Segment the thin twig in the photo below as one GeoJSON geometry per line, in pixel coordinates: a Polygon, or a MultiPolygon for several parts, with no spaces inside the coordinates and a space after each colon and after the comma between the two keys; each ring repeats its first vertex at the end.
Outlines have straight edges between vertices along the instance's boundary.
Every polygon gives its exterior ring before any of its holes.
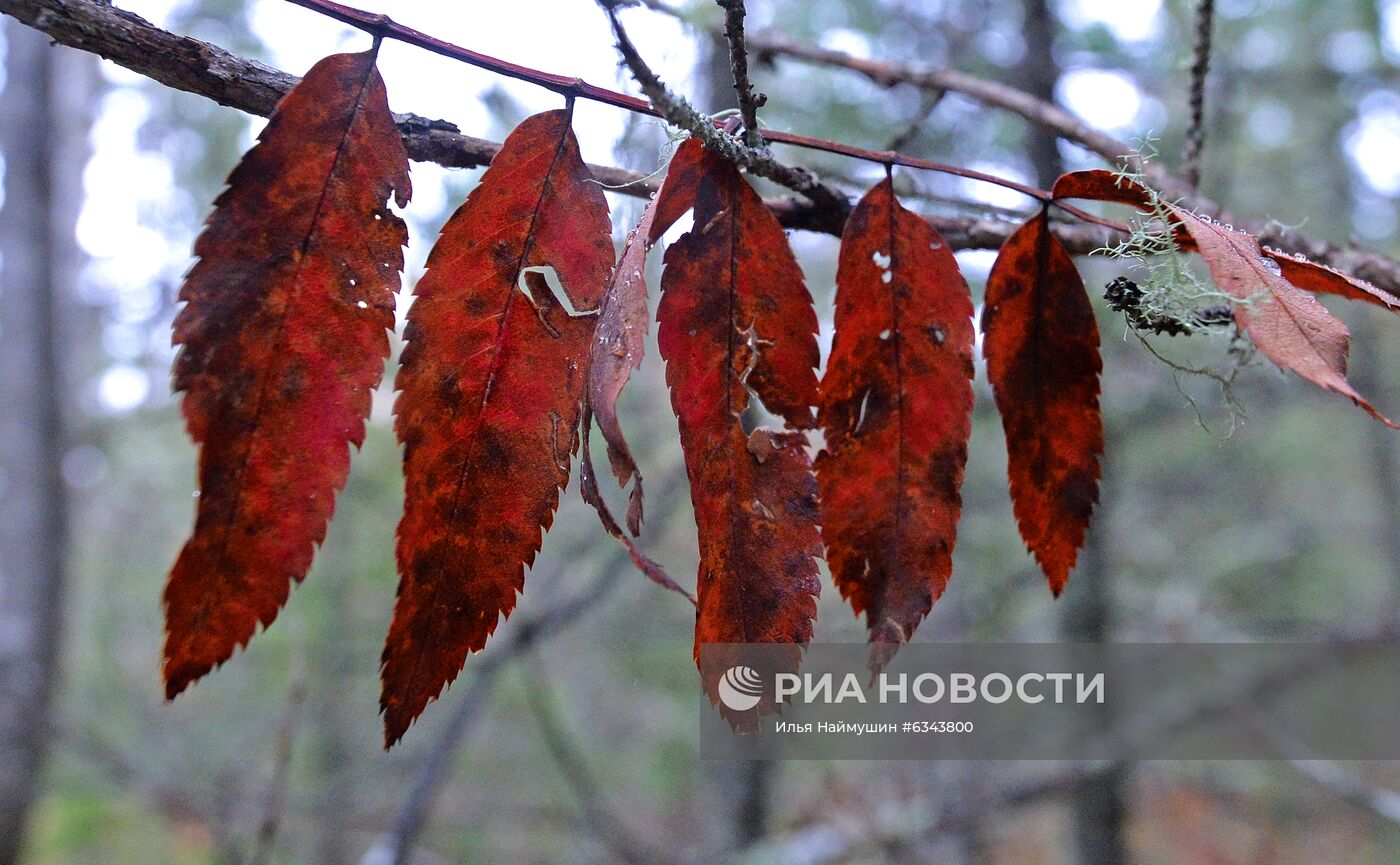
{"type": "MultiPolygon", "coordinates": [[[[610,19],[622,58],[655,108],[666,121],[699,138],[708,149],[754,174],[773,181],[805,196],[816,205],[843,219],[852,206],[846,194],[822,183],[808,170],[783,164],[774,158],[766,149],[755,150],[729,135],[680,96],[672,93],[645,62],[618,19],[612,0],[597,0],[610,19]]],[[[920,159],[893,152],[879,152],[840,143],[784,134],[769,133],[768,138],[776,142],[788,143],[883,164],[918,168],[986,182],[1014,190],[1071,214],[1082,220],[1119,231],[1127,227],[1094,215],[1054,198],[1050,193],[1024,184],[973,170],[920,159]]]]}
{"type": "Polygon", "coordinates": [[[619,53],[651,104],[666,121],[700,139],[707,148],[758,176],[771,180],[797,192],[819,206],[839,213],[843,222],[851,203],[845,194],[823,184],[810,171],[785,165],[767,153],[750,147],[717,128],[712,120],[698,111],[682,97],[672,93],[643,59],[618,19],[615,8],[605,0],[598,0],[609,18],[616,39],[619,53]]]}
{"type": "MultiPolygon", "coordinates": [[[[901,202],[920,201],[1006,220],[1015,227],[1038,213],[1039,208],[1021,208],[1007,207],[963,196],[935,192],[920,184],[911,173],[894,175],[895,189],[901,202]]],[[[863,183],[860,178],[843,174],[827,173],[829,178],[841,182],[843,186],[858,187],[863,183]]],[[[1065,224],[1064,219],[1057,211],[1052,211],[1051,218],[1065,224]]]]}
{"type": "Polygon", "coordinates": [[[586,821],[600,841],[614,852],[621,861],[643,865],[666,865],[679,862],[663,849],[635,835],[610,807],[606,793],[586,762],[558,715],[549,681],[542,668],[536,668],[533,686],[526,688],[527,700],[545,746],[575,797],[586,821]]]}
{"type": "Polygon", "coordinates": [[[587,588],[524,621],[503,640],[473,663],[475,675],[438,737],[431,745],[391,828],[363,857],[361,865],[407,865],[422,829],[429,817],[438,794],[451,769],[455,753],[480,717],[502,670],[510,662],[565,631],[585,614],[609,598],[627,571],[616,551],[601,563],[597,577],[587,588]]]}
{"type": "Polygon", "coordinates": [[[1190,123],[1185,140],[1183,158],[1183,173],[1186,184],[1194,191],[1198,186],[1200,178],[1200,161],[1204,140],[1205,91],[1211,56],[1214,0],[1198,0],[1195,18],[1195,40],[1190,88],[1190,123]]]}
{"type": "MultiPolygon", "coordinates": [[[[955,92],[987,105],[1009,111],[1052,131],[1059,137],[1078,144],[1113,164],[1137,170],[1131,144],[1094,128],[1063,109],[1015,87],[955,70],[929,68],[880,59],[859,58],[845,52],[798,41],[777,33],[761,32],[747,35],[747,47],[761,58],[784,57],[804,63],[837,68],[856,73],[883,87],[907,84],[932,92],[955,92]]],[[[1181,181],[1170,176],[1157,165],[1146,167],[1149,181],[1175,197],[1186,192],[1181,181]]],[[[634,0],[644,7],[692,24],[685,14],[662,0],[634,0]]]]}
{"type": "MultiPolygon", "coordinates": [[[[219,102],[268,116],[278,101],[298,80],[293,76],[238,57],[219,47],[157,29],[141,18],[96,0],[0,0],[0,10],[68,45],[99,54],[165,84],[205,95],[219,102]]],[[[369,33],[376,39],[391,38],[485,69],[556,91],[658,117],[661,112],[644,100],[565,76],[534,70],[439,40],[379,15],[325,0],[288,0],[369,33]]],[[[488,164],[500,145],[461,135],[454,124],[410,115],[396,117],[410,158],[457,168],[488,164]]],[[[776,170],[770,154],[759,153],[769,165],[749,169],[803,194],[816,193],[812,206],[780,199],[771,204],[785,225],[840,234],[850,205],[843,193],[819,193],[809,172],[799,169],[776,170]]],[[[1048,192],[981,172],[789,133],[771,132],[771,141],[867,160],[947,173],[1011,188],[1044,202],[1051,198],[1048,192]]],[[[648,176],[609,167],[591,166],[596,179],[618,192],[643,197],[655,194],[656,185],[648,176]]],[[[1113,226],[1072,207],[1061,208],[1091,222],[1113,226]]]]}
{"type": "MultiPolygon", "coordinates": [[[[1400,826],[1400,792],[1371,784],[1343,767],[1338,761],[1314,757],[1305,742],[1290,734],[1267,712],[1259,708],[1262,700],[1246,698],[1240,700],[1235,708],[1249,726],[1279,755],[1290,754],[1283,759],[1291,768],[1351,804],[1357,806],[1394,825],[1400,826]]],[[[1385,620],[1379,626],[1345,634],[1323,635],[1316,642],[1332,643],[1339,646],[1364,645],[1394,639],[1395,624],[1385,620]]],[[[1250,635],[1238,632],[1223,623],[1217,623],[1216,631],[1231,640],[1247,639],[1250,635]]],[[[1280,682],[1293,683],[1297,681],[1298,666],[1284,672],[1280,682]]],[[[1201,635],[1189,634],[1193,641],[1200,642],[1201,635]]],[[[1326,675],[1326,669],[1316,672],[1326,675]]]]}
{"type": "Polygon", "coordinates": [[[283,816],[294,743],[301,720],[306,688],[306,669],[299,654],[293,658],[286,704],[275,736],[273,766],[265,794],[263,811],[253,849],[248,861],[252,865],[265,865],[271,861],[283,816]]]}
{"type": "Polygon", "coordinates": [[[941,102],[947,91],[935,90],[925,91],[918,109],[905,127],[887,142],[886,149],[892,151],[897,151],[905,149],[916,139],[923,125],[929,118],[941,102]]]}
{"type": "MultiPolygon", "coordinates": [[[[362,857],[361,865],[406,865],[412,860],[412,853],[423,827],[429,818],[443,783],[450,773],[457,749],[473,729],[492,693],[503,662],[508,657],[496,662],[479,664],[476,675],[460,698],[446,726],[430,748],[396,817],[389,832],[372,846],[362,857]]],[[[524,648],[511,653],[516,654],[524,648]]]]}
{"type": "Polygon", "coordinates": [[[60,723],[54,725],[53,732],[63,750],[126,795],[145,799],[162,815],[174,823],[203,824],[206,831],[223,845],[233,832],[233,817],[217,806],[213,796],[189,782],[191,776],[177,776],[182,784],[150,771],[150,764],[134,758],[123,749],[112,744],[95,730],[70,727],[60,723]]]}
{"type": "Polygon", "coordinates": [[[1400,825],[1400,793],[1390,789],[1373,785],[1333,761],[1292,759],[1287,762],[1296,771],[1304,775],[1349,803],[1363,808],[1394,825],[1400,825]]]}
{"type": "MultiPolygon", "coordinates": [[[[832,208],[843,214],[850,204],[844,193],[822,186],[808,170],[778,163],[766,150],[750,148],[720,132],[711,121],[683,100],[670,94],[648,67],[644,72],[659,93],[665,94],[659,104],[644,83],[643,88],[651,102],[594,85],[576,77],[544,72],[489,56],[436,38],[393,21],[386,16],[326,0],[286,0],[365,31],[377,39],[391,38],[485,70],[538,85],[568,97],[577,97],[639,113],[658,116],[698,136],[726,158],[753,173],[792,189],[820,206],[832,208]],[[700,129],[702,119],[708,127],[700,129]]],[[[980,180],[1016,190],[1042,201],[1051,201],[1049,192],[985,173],[793,133],[772,131],[765,135],[771,141],[888,165],[895,164],[980,180]]],[[[621,29],[614,15],[618,0],[597,0],[612,19],[615,32],[621,29]]],[[[630,40],[626,44],[638,66],[646,67],[630,40]]],[[[1071,208],[1063,208],[1093,222],[1094,218],[1071,208]]]]}
{"type": "Polygon", "coordinates": [[[759,149],[764,146],[757,118],[757,109],[766,103],[766,95],[754,92],[749,76],[748,65],[748,54],[745,42],[744,26],[746,14],[744,0],[715,0],[725,12],[724,34],[728,45],[733,79],[741,118],[743,123],[744,141],[749,148],[759,149]]]}

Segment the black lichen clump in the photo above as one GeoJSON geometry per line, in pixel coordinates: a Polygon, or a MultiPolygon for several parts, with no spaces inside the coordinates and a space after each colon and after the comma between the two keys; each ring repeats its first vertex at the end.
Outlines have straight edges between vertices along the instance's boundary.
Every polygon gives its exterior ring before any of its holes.
{"type": "Polygon", "coordinates": [[[1144,293],[1136,283],[1126,277],[1121,276],[1106,284],[1104,296],[1113,310],[1123,313],[1134,329],[1167,336],[1188,335],[1199,329],[1231,324],[1233,318],[1229,305],[1219,305],[1192,310],[1184,320],[1142,308],[1144,293]]]}

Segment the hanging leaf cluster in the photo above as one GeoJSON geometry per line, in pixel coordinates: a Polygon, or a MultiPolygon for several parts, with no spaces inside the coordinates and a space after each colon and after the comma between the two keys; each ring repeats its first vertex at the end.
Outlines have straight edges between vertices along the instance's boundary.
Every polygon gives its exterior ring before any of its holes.
{"type": "MultiPolygon", "coordinates": [[[[665,250],[657,333],[695,511],[700,557],[696,586],[696,646],[749,643],[788,644],[794,668],[812,635],[823,555],[841,594],[866,621],[878,664],[911,636],[950,584],[973,403],[974,303],[951,248],[927,222],[901,205],[888,178],[870,190],[853,210],[841,241],[833,348],[821,380],[814,305],[782,226],[733,164],[689,139],[676,150],[663,185],[615,260],[607,201],[583,162],[567,108],[531,116],[511,133],[475,188],[445,226],[414,289],[396,381],[395,429],[403,450],[406,501],[397,534],[398,596],[382,658],[382,706],[388,744],[396,742],[513,610],[583,440],[582,491],[649,577],[679,589],[632,541],[643,529],[643,480],[618,422],[617,398],[642,359],[648,317],[646,254],[687,211],[694,226],[665,250]],[[615,479],[630,490],[624,530],[604,505],[587,451],[587,422],[596,417],[615,479]],[[760,406],[782,423],[776,430],[754,424],[760,406]],[[825,447],[811,459],[809,433],[820,430],[825,447]]],[[[410,194],[408,162],[371,52],[326,57],[287,95],[230,179],[194,249],[198,260],[181,287],[174,383],[200,456],[197,519],[165,588],[167,696],[174,697],[273,621],[322,541],[387,357],[407,231],[388,204],[406,205],[410,194]]],[[[1010,496],[1021,535],[1057,595],[1065,588],[1097,499],[1103,434],[1098,401],[1101,366],[1093,307],[1045,208],[1007,239],[986,282],[982,350],[1007,441],[1010,496]]],[[[1173,208],[1170,229],[1181,249],[1200,253],[1239,325],[1274,364],[1350,399],[1390,425],[1345,380],[1346,328],[1310,295],[1321,291],[1397,309],[1400,300],[1342,273],[1263,248],[1253,237],[1173,208]]],[[[1106,171],[1064,175],[1053,194],[1150,208],[1151,191],[1106,171]]],[[[703,686],[713,700],[718,678],[702,669],[703,686]]]]}

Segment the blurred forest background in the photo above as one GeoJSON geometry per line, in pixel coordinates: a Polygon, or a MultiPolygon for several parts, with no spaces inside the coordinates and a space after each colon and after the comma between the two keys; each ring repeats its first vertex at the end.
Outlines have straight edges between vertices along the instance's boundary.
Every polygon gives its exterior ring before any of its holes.
{"type": "MultiPolygon", "coordinates": [[[[191,526],[195,454],[167,388],[174,293],[202,218],[262,120],[156,84],[6,21],[0,125],[5,191],[0,217],[0,670],[0,795],[0,863],[387,863],[412,835],[411,862],[864,863],[1143,863],[1396,863],[1400,849],[1400,768],[1390,764],[710,763],[696,758],[697,675],[691,660],[693,609],[636,574],[571,488],[515,615],[392,754],[381,750],[376,669],[396,584],[392,549],[402,492],[388,380],[316,566],[269,632],[171,706],[163,703],[158,673],[162,579],[191,526]]],[[[917,639],[1005,641],[1315,640],[1374,634],[1400,616],[1400,439],[1342,400],[1262,366],[1244,369],[1234,389],[1248,416],[1234,416],[1212,381],[1179,375],[1149,354],[1097,296],[1123,266],[1098,258],[1082,262],[1101,319],[1107,447],[1103,495],[1087,549],[1064,597],[1054,603],[1016,534],[1005,489],[1003,439],[981,368],[954,581],[917,639]]],[[[1400,255],[1400,0],[1218,0],[1201,191],[1238,213],[1400,255]]],[[[1186,124],[1193,5],[1179,0],[754,0],[749,26],[860,55],[959,69],[1041,92],[1120,138],[1155,138],[1165,164],[1177,168],[1186,124]]],[[[953,93],[938,100],[908,85],[886,89],[848,72],[778,59],[755,69],[771,126],[978,168],[1040,184],[1097,158],[953,93]]],[[[605,18],[590,0],[462,4],[362,3],[447,40],[533,66],[633,90],[616,66],[605,18]]],[[[366,37],[278,0],[134,0],[120,4],[160,24],[300,75],[321,54],[366,47],[366,37]]],[[[690,585],[698,555],[675,429],[654,344],[623,405],[623,421],[649,482],[645,548],[690,585]]],[[[388,42],[381,60],[394,110],[443,117],[492,140],[557,97],[388,42]]],[[[680,18],[641,8],[623,15],[638,44],[672,84],[709,112],[734,103],[713,2],[674,0],[680,18]]],[[[1327,302],[1353,326],[1352,379],[1383,411],[1400,412],[1400,323],[1374,308],[1327,302]]],[[[665,130],[608,108],[580,104],[578,128],[586,159],[650,172],[658,166],[665,130]]],[[[480,174],[414,164],[409,286],[437,230],[480,174]]],[[[947,177],[896,173],[912,204],[928,213],[1026,211],[1023,196],[947,177]]],[[[793,234],[829,346],[837,239],[793,234]]],[[[860,642],[864,631],[827,582],[816,639],[860,642]]],[[[1227,368],[1227,338],[1155,339],[1177,361],[1227,368]]],[[[878,180],[878,167],[802,152],[796,159],[855,187],[878,180]]],[[[977,300],[993,252],[960,254],[977,300]]],[[[613,198],[618,237],[639,213],[635,199],[613,198]]]]}

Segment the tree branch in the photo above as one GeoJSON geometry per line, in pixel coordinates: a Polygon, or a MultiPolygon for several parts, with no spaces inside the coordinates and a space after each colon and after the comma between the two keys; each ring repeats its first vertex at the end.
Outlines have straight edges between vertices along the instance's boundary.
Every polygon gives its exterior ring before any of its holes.
{"type": "Polygon", "coordinates": [[[636,865],[677,865],[685,860],[672,857],[668,851],[633,833],[612,808],[603,787],[591,770],[574,740],[563,724],[554,705],[552,688],[541,666],[534,674],[534,682],[526,690],[527,700],[542,739],[553,760],[575,797],[587,823],[600,842],[612,850],[619,860],[636,865]]]}
{"type": "Polygon", "coordinates": [[[745,44],[744,26],[746,14],[744,0],[715,0],[725,12],[724,34],[728,44],[732,71],[744,133],[744,141],[750,148],[758,149],[764,146],[757,119],[757,108],[766,103],[766,94],[755,94],[749,78],[747,50],[745,44]]]}
{"type": "Polygon", "coordinates": [[[766,178],[795,191],[807,198],[820,208],[838,215],[843,224],[851,205],[845,194],[821,183],[809,170],[784,165],[766,152],[748,146],[716,127],[712,119],[700,113],[682,97],[672,93],[652,70],[641,56],[618,19],[613,5],[607,0],[598,1],[608,16],[617,41],[619,53],[652,105],[666,121],[700,139],[707,148],[758,176],[766,178]]]}
{"type": "Polygon", "coordinates": [[[281,827],[287,794],[294,743],[302,718],[306,689],[306,671],[299,653],[293,657],[286,704],[274,740],[273,766],[264,795],[263,811],[255,838],[253,850],[248,859],[249,865],[265,865],[272,861],[278,833],[281,827]]]}
{"type": "Polygon", "coordinates": [[[627,571],[619,556],[615,553],[601,564],[597,577],[588,588],[547,608],[542,612],[522,622],[473,665],[475,674],[438,737],[431,745],[408,794],[389,831],[362,858],[362,863],[385,863],[407,865],[419,835],[430,815],[441,787],[450,772],[457,749],[474,727],[493,691],[500,674],[510,662],[528,653],[538,645],[560,634],[590,610],[609,599],[627,571]]]}
{"type": "Polygon", "coordinates": [[[1400,825],[1400,793],[1390,789],[1371,784],[1334,761],[1320,760],[1295,760],[1287,761],[1294,770],[1309,778],[1345,801],[1364,809],[1394,825],[1400,825]]]}
{"type": "Polygon", "coordinates": [[[1195,22],[1195,40],[1190,89],[1190,118],[1183,153],[1183,172],[1185,180],[1192,190],[1198,188],[1200,177],[1200,159],[1204,139],[1205,87],[1210,65],[1214,6],[1214,0],[1198,0],[1195,22]]]}
{"type": "MultiPolygon", "coordinates": [[[[987,105],[1007,110],[1054,132],[1058,137],[1080,145],[1114,164],[1142,172],[1148,185],[1197,212],[1214,215],[1260,237],[1262,242],[1351,274],[1394,293],[1400,289],[1400,261],[1350,244],[1337,244],[1300,234],[1274,223],[1261,223],[1235,218],[1155,162],[1144,164],[1132,156],[1133,146],[1092,127],[1065,110],[1014,87],[951,69],[927,69],[885,60],[859,58],[847,53],[800,42],[776,33],[748,34],[747,44],[761,59],[779,56],[802,62],[852,71],[886,88],[905,83],[932,92],[956,92],[987,105]]],[[[629,0],[650,9],[690,23],[686,16],[662,0],[629,0]]],[[[1077,245],[1082,239],[1077,225],[1067,232],[1055,231],[1073,255],[1095,251],[1077,245]]],[[[928,220],[942,233],[938,219],[928,220]]]]}
{"type": "MultiPolygon", "coordinates": [[[[220,47],[158,28],[136,15],[95,0],[0,0],[0,11],[46,34],[57,43],[92,53],[177,90],[203,96],[223,105],[266,118],[299,78],[230,52],[220,47]]],[[[499,143],[463,135],[453,123],[403,113],[395,116],[410,159],[455,168],[479,167],[488,164],[500,148],[499,143]]],[[[1015,227],[987,219],[935,218],[929,220],[955,248],[998,248],[1015,227]]],[[[766,202],[785,227],[839,235],[844,223],[844,212],[827,209],[789,197],[779,197],[766,202]]],[[[589,165],[593,177],[612,192],[644,199],[656,193],[660,182],[641,173],[611,166],[589,165]]],[[[1109,233],[1092,226],[1067,226],[1062,238],[1073,253],[1086,254],[1102,246],[1109,233]]]]}
{"type": "MultiPolygon", "coordinates": [[[[685,99],[670,92],[640,56],[615,14],[615,0],[597,0],[608,15],[618,42],[619,52],[655,108],[664,119],[697,137],[710,150],[754,174],[769,179],[803,195],[828,214],[833,223],[833,233],[839,234],[850,208],[850,199],[845,193],[823,184],[808,170],[787,166],[773,158],[767,147],[755,150],[717,127],[712,119],[695,110],[685,99]]],[[[783,133],[768,136],[775,142],[792,144],[883,164],[887,170],[895,164],[982,181],[1017,191],[1042,203],[1053,206],[1086,222],[1100,225],[1119,232],[1127,232],[1127,226],[1094,215],[1054,197],[1051,193],[1022,183],[971,169],[920,159],[889,151],[881,152],[846,144],[783,133]]]]}
{"type": "MultiPolygon", "coordinates": [[[[1080,145],[1115,165],[1124,165],[1135,170],[1142,168],[1131,158],[1134,148],[1129,144],[1092,127],[1068,112],[1018,88],[955,70],[922,68],[890,61],[859,58],[845,52],[797,41],[778,33],[761,32],[747,36],[747,45],[762,58],[780,56],[811,64],[838,68],[857,73],[883,87],[907,84],[932,92],[956,92],[989,106],[1007,110],[1056,133],[1059,137],[1080,145]]],[[[1148,181],[1165,192],[1174,192],[1169,187],[1182,185],[1159,168],[1147,165],[1148,181]]],[[[690,23],[683,13],[661,0],[634,0],[647,8],[690,23]]]]}
{"type": "MultiPolygon", "coordinates": [[[[528,82],[570,98],[582,98],[641,114],[662,117],[661,109],[646,100],[595,85],[575,77],[545,72],[486,55],[436,38],[398,23],[387,17],[328,0],[287,0],[292,3],[362,30],[377,39],[390,38],[504,76],[528,82]]],[[[1004,178],[968,169],[915,158],[896,153],[875,151],[838,142],[785,132],[772,131],[767,136],[771,141],[889,165],[896,164],[969,178],[1014,189],[1043,202],[1052,201],[1051,193],[1004,178]]],[[[810,172],[787,167],[775,162],[768,150],[751,148],[747,155],[725,153],[727,157],[751,171],[788,187],[822,205],[824,193],[814,185],[810,172]],[[752,165],[739,161],[747,158],[754,160],[752,165]]],[[[1062,204],[1055,205],[1090,222],[1097,221],[1093,216],[1062,204]]],[[[603,8],[613,8],[620,0],[599,0],[603,8]]]]}
{"type": "Polygon", "coordinates": [[[886,150],[900,150],[910,145],[917,137],[923,125],[942,101],[946,91],[926,91],[919,107],[904,128],[889,140],[886,145],[886,150]]]}
{"type": "MultiPolygon", "coordinates": [[[[54,42],[96,54],[176,89],[201,95],[225,105],[266,117],[297,80],[295,76],[239,56],[217,46],[167,32],[134,15],[97,0],[0,0],[0,11],[48,35],[54,42]]],[[[1263,242],[1355,275],[1389,291],[1400,294],[1400,261],[1350,245],[1335,245],[1269,224],[1258,231],[1263,242]]],[[[461,134],[453,123],[407,114],[396,117],[410,159],[459,168],[487,165],[501,145],[461,134]]],[[[997,219],[929,216],[928,220],[954,249],[997,249],[1017,226],[997,219]]],[[[846,208],[781,197],[766,202],[785,227],[839,235],[844,224],[846,208]]],[[[930,72],[919,86],[955,90],[993,104],[991,94],[1024,108],[1028,119],[1043,113],[1045,106],[1011,88],[952,72],[930,72]]],[[[595,179],[616,193],[645,198],[655,193],[658,183],[642,174],[615,167],[589,165],[595,179]]],[[[1086,255],[1118,239],[1115,233],[1098,225],[1055,225],[1053,230],[1072,254],[1086,255]]],[[[900,66],[839,56],[852,63],[846,67],[897,84],[900,66]]],[[[777,42],[748,40],[759,51],[778,52],[777,42]]],[[[1057,111],[1074,126],[1089,128],[1057,108],[1044,116],[1053,120],[1057,111]]],[[[840,54],[817,48],[803,48],[803,53],[840,54]]],[[[1114,139],[1095,132],[1101,142],[1114,139]]]]}

